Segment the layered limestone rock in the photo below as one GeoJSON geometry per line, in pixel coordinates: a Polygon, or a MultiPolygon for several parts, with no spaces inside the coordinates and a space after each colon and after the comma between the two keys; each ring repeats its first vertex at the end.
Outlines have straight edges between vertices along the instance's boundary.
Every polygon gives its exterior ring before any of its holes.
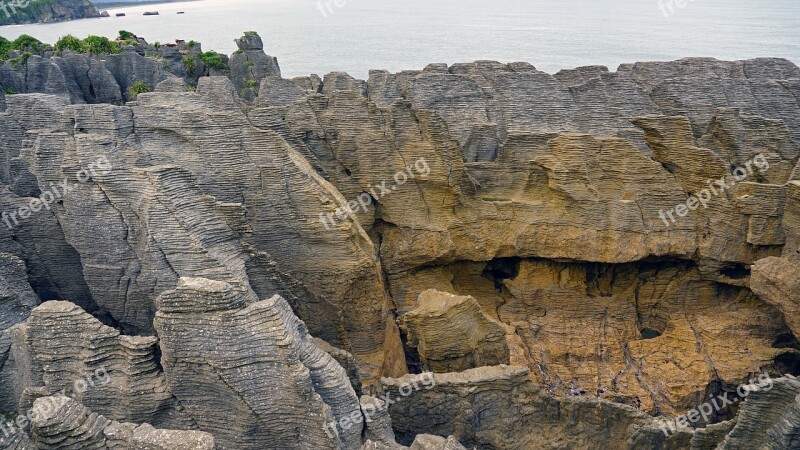
{"type": "Polygon", "coordinates": [[[752,268],[752,275],[750,281],[750,287],[759,297],[781,311],[790,329],[795,336],[800,336],[800,262],[784,258],[772,257],[758,261],[752,268]]]}
{"type": "Polygon", "coordinates": [[[0,208],[2,212],[2,224],[0,228],[0,251],[16,256],[25,263],[30,284],[42,300],[70,299],[87,310],[100,314],[83,276],[80,255],[66,242],[63,230],[54,212],[65,189],[63,179],[40,186],[32,172],[29,161],[37,151],[33,144],[39,133],[62,132],[69,123],[63,116],[68,103],[62,99],[47,95],[34,94],[8,97],[8,111],[0,114],[2,137],[0,141],[0,208]],[[47,191],[53,198],[49,206],[31,204],[47,191]]]}
{"type": "Polygon", "coordinates": [[[78,401],[62,396],[39,398],[32,407],[37,412],[32,421],[31,432],[37,450],[97,449],[120,450],[126,449],[149,450],[213,450],[215,446],[213,437],[207,433],[196,431],[159,430],[147,424],[143,425],[113,421],[88,409],[78,401]]]}
{"type": "MultiPolygon", "coordinates": [[[[666,424],[675,417],[656,419],[634,408],[607,401],[592,393],[579,393],[558,399],[531,382],[527,368],[515,366],[498,366],[473,369],[459,373],[427,375],[410,375],[397,379],[383,379],[382,384],[391,403],[389,408],[398,442],[406,443],[427,433],[443,436],[451,435],[467,447],[515,449],[543,448],[636,449],[754,449],[759,448],[782,449],[794,448],[797,442],[798,380],[791,376],[775,379],[762,376],[758,384],[743,385],[740,410],[735,420],[709,425],[682,418],[694,428],[666,424]]],[[[708,410],[716,407],[708,402],[708,410]]]]}
{"type": "Polygon", "coordinates": [[[18,383],[17,375],[19,370],[11,352],[11,337],[8,331],[12,326],[22,322],[28,318],[32,309],[39,304],[39,299],[28,283],[25,266],[22,260],[12,255],[5,253],[0,253],[0,413],[15,411],[18,407],[17,402],[19,398],[21,388],[18,383]]]}
{"type": "MultiPolygon", "coordinates": [[[[41,78],[36,86],[59,86],[52,94],[7,95],[0,119],[0,203],[15,212],[66,179],[71,189],[49,207],[0,232],[0,250],[24,260],[30,285],[41,300],[70,299],[119,329],[146,354],[157,329],[169,387],[197,425],[224,445],[359,448],[363,430],[372,445],[394,445],[385,423],[371,430],[355,393],[407,397],[388,406],[396,441],[407,446],[420,434],[452,435],[464,445],[500,448],[712,448],[750,420],[729,409],[711,417],[712,426],[665,435],[646,413],[674,417],[762,371],[799,373],[794,274],[800,249],[800,68],[779,58],[732,62],[693,58],[669,63],[636,63],[611,72],[601,67],[577,68],[552,76],[524,63],[433,64],[420,71],[372,71],[367,81],[339,73],[285,80],[255,35],[246,35],[231,61],[232,77],[200,77],[196,92],[182,91],[181,75],[125,106],[72,104],[87,93],[41,78]],[[411,389],[392,380],[409,370],[468,371],[437,375],[437,389],[411,389]],[[416,302],[429,289],[454,294],[431,302],[416,302]],[[484,367],[509,362],[516,367],[484,367]]],[[[45,340],[60,313],[92,336],[98,332],[81,315],[46,308],[36,317],[45,340]]],[[[796,411],[787,399],[781,417],[769,443],[791,442],[796,411]]],[[[110,73],[113,80],[140,66],[129,50],[110,73]]],[[[0,78],[22,83],[24,74],[4,69],[0,78]]],[[[26,353],[55,360],[45,348],[26,353]]],[[[73,362],[61,361],[65,372],[74,373],[73,362]]],[[[31,58],[31,67],[55,63],[31,58]]],[[[124,347],[116,336],[113,353],[124,347]]]]}
{"type": "Polygon", "coordinates": [[[595,396],[569,398],[561,402],[531,383],[529,369],[517,366],[497,366],[469,370],[461,373],[436,374],[428,381],[424,375],[410,375],[397,379],[382,379],[383,386],[393,402],[389,408],[398,442],[409,445],[417,434],[452,435],[466,447],[515,449],[544,448],[556,443],[561,448],[626,448],[626,442],[635,428],[654,423],[652,418],[632,408],[598,400],[595,396]]]}
{"type": "Polygon", "coordinates": [[[36,399],[58,394],[72,397],[93,411],[114,420],[144,423],[173,428],[193,428],[196,424],[184,416],[175,398],[170,392],[156,356],[157,340],[153,337],[123,336],[116,330],[102,324],[75,304],[67,302],[49,301],[33,309],[27,321],[12,328],[11,333],[14,343],[12,349],[17,365],[17,373],[23,388],[20,399],[20,411],[31,410],[36,399]]]}
{"type": "Polygon", "coordinates": [[[417,302],[419,306],[401,318],[401,328],[406,331],[409,346],[418,350],[423,370],[437,372],[457,372],[481,366],[492,366],[509,363],[509,350],[505,341],[506,331],[502,325],[482,312],[479,304],[474,298],[466,296],[458,296],[434,290],[428,290],[420,294],[417,302]]]}
{"type": "Polygon", "coordinates": [[[161,340],[164,367],[170,387],[185,408],[187,414],[196,420],[201,429],[212,433],[219,444],[227,448],[248,449],[269,448],[329,448],[356,449],[360,448],[363,423],[359,402],[344,369],[330,356],[315,345],[304,324],[295,317],[287,302],[279,296],[249,304],[248,299],[227,283],[198,278],[182,278],[178,287],[161,295],[155,325],[161,340]],[[335,433],[330,425],[343,423],[350,426],[335,426],[335,433]]]}
{"type": "MultiPolygon", "coordinates": [[[[231,76],[228,57],[212,51],[204,53],[200,43],[179,40],[174,44],[149,44],[145,39],[135,36],[130,36],[111,44],[120,46],[118,53],[106,54],[78,53],[71,49],[56,50],[48,44],[41,44],[39,48],[29,48],[26,56],[16,50],[9,55],[0,55],[0,111],[5,110],[5,92],[16,94],[31,93],[43,93],[55,95],[75,104],[119,104],[136,99],[136,93],[130,90],[134,86],[144,87],[148,92],[156,89],[159,84],[174,79],[184,80],[185,85],[177,92],[186,92],[189,86],[196,86],[200,77],[212,75],[231,76]]],[[[247,74],[242,70],[236,70],[234,80],[247,85],[246,79],[260,79],[266,76],[280,76],[277,60],[264,54],[263,46],[256,48],[261,38],[257,34],[241,38],[250,42],[246,59],[235,67],[247,66],[247,74]]],[[[253,89],[258,93],[257,82],[253,89]]]]}
{"type": "Polygon", "coordinates": [[[272,77],[280,79],[281,73],[277,58],[265,54],[261,37],[256,32],[246,32],[244,36],[235,41],[239,49],[231,56],[230,61],[231,80],[243,99],[253,101],[258,94],[261,81],[266,77],[272,77]]]}
{"type": "Polygon", "coordinates": [[[54,210],[68,242],[81,256],[84,278],[91,289],[93,298],[128,333],[151,334],[155,297],[176,285],[179,277],[204,277],[232,284],[251,301],[281,292],[316,336],[357,356],[366,380],[374,382],[381,373],[401,374],[405,371],[399,334],[393,321],[388,320],[390,306],[373,243],[363,231],[354,228],[326,233],[318,215],[337,204],[346,204],[333,187],[322,178],[279,135],[253,127],[241,127],[247,121],[233,87],[227,78],[202,78],[196,92],[139,94],[136,107],[78,106],[71,109],[74,131],[42,134],[31,144],[36,150],[24,160],[42,187],[68,179],[71,189],[54,210]],[[94,164],[89,180],[80,181],[80,171],[94,164]],[[317,248],[336,248],[333,252],[317,253],[317,248]]]}
{"type": "MultiPolygon", "coordinates": [[[[632,405],[654,414],[685,410],[702,401],[707,390],[714,389],[717,379],[735,385],[763,366],[771,366],[776,357],[788,351],[774,346],[788,330],[779,311],[762,301],[746,288],[720,285],[703,279],[697,268],[689,263],[653,263],[618,265],[567,263],[528,259],[456,264],[417,271],[413,277],[399,277],[394,297],[399,305],[408,305],[412,295],[428,286],[445,291],[473,295],[481,305],[481,313],[513,327],[513,339],[505,339],[514,363],[528,365],[535,380],[560,393],[582,390],[589,393],[602,392],[604,398],[632,405]]],[[[464,342],[445,336],[435,342],[464,342]]]]}
{"type": "Polygon", "coordinates": [[[396,442],[388,407],[391,399],[385,400],[369,396],[362,396],[361,401],[361,406],[365,420],[364,444],[360,450],[409,450],[455,450],[466,450],[455,437],[450,436],[446,439],[439,436],[423,434],[417,435],[410,447],[403,446],[396,442]]]}
{"type": "Polygon", "coordinates": [[[745,448],[756,448],[756,443],[760,443],[757,448],[772,449],[787,449],[796,448],[800,442],[800,423],[798,419],[800,412],[800,381],[793,377],[788,377],[772,381],[771,385],[765,385],[763,389],[753,389],[749,394],[738,415],[736,424],[717,448],[721,450],[729,450],[745,448]]]}
{"type": "Polygon", "coordinates": [[[456,439],[451,436],[446,439],[440,436],[428,435],[418,435],[410,447],[403,446],[398,444],[384,444],[368,440],[360,450],[466,450],[464,446],[459,443],[456,439]]]}

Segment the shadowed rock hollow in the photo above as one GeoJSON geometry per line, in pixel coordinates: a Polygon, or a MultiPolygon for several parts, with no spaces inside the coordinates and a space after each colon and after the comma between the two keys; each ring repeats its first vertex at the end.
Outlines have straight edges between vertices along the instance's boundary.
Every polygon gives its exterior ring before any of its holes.
{"type": "Polygon", "coordinates": [[[5,213],[0,240],[0,410],[24,415],[44,399],[59,408],[0,443],[0,448],[52,448],[55,437],[73,429],[75,448],[125,448],[181,440],[201,448],[416,449],[797,448],[800,423],[798,404],[800,279],[800,68],[781,58],[728,62],[700,58],[624,65],[615,72],[595,66],[546,74],[525,63],[432,64],[421,71],[373,71],[366,81],[342,73],[285,79],[256,34],[247,33],[221,76],[154,74],[156,89],[125,104],[127,85],[114,67],[145,64],[145,46],[103,59],[82,55],[45,55],[20,68],[2,67],[0,80],[63,80],[24,86],[20,94],[5,96],[0,121],[0,206],[5,213]],[[672,431],[663,424],[768,373],[773,386],[672,431]],[[111,379],[65,399],[59,393],[102,367],[111,379]],[[66,62],[93,67],[89,91],[66,62]],[[51,192],[59,197],[31,212],[51,192]]]}

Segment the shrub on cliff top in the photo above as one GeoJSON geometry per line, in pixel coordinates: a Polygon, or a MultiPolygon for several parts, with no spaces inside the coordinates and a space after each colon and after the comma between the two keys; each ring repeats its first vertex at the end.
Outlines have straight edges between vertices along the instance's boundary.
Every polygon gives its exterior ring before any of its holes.
{"type": "Polygon", "coordinates": [[[219,69],[227,69],[227,66],[224,62],[221,55],[213,51],[200,53],[200,57],[205,65],[212,68],[219,69]]]}
{"type": "Polygon", "coordinates": [[[9,56],[8,53],[12,48],[12,42],[7,39],[0,36],[0,61],[3,61],[7,60],[9,56]]]}
{"type": "Polygon", "coordinates": [[[135,41],[137,37],[135,34],[125,30],[120,30],[118,40],[126,41],[129,40],[135,41]]]}
{"type": "Polygon", "coordinates": [[[82,41],[83,47],[83,51],[94,54],[114,54],[119,53],[123,50],[120,45],[104,37],[91,35],[86,38],[82,41]]]}
{"type": "Polygon", "coordinates": [[[19,50],[25,52],[38,53],[44,50],[45,46],[42,42],[35,38],[24,33],[12,42],[12,50],[19,50]]]}
{"type": "Polygon", "coordinates": [[[69,34],[62,37],[56,42],[55,46],[55,50],[61,52],[67,49],[74,51],[79,53],[83,51],[83,44],[81,40],[74,36],[69,34]]]}

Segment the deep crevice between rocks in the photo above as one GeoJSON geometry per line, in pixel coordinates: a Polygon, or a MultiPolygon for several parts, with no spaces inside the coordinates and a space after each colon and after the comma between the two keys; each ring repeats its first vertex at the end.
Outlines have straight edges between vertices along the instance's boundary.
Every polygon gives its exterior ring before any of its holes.
{"type": "Polygon", "coordinates": [[[789,374],[795,376],[800,376],[800,352],[786,352],[775,357],[774,362],[776,369],[783,374],[789,374]]]}
{"type": "Polygon", "coordinates": [[[744,264],[732,264],[720,269],[720,274],[729,278],[734,279],[745,279],[749,277],[751,273],[750,269],[743,265],[744,264]]]}
{"type": "Polygon", "coordinates": [[[492,260],[487,262],[481,276],[493,282],[497,293],[502,293],[505,287],[503,283],[504,280],[516,278],[519,273],[520,265],[522,258],[516,257],[509,258],[501,258],[492,260]]]}

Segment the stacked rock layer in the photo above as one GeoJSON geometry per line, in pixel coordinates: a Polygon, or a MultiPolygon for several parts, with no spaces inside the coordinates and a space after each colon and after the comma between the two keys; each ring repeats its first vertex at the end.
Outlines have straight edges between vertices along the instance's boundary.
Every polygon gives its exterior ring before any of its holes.
{"type": "MultiPolygon", "coordinates": [[[[151,70],[156,91],[126,99],[123,65],[145,64],[135,49],[105,60],[75,55],[32,58],[24,70],[36,75],[35,64],[46,64],[62,84],[29,76],[23,94],[4,96],[0,118],[0,383],[0,411],[23,416],[46,400],[59,406],[0,442],[0,448],[51,448],[74,445],[101,448],[154,448],[178,441],[202,448],[458,449],[601,448],[795,448],[800,427],[797,380],[800,368],[800,68],[781,58],[731,62],[703,59],[623,65],[615,72],[592,66],[548,75],[525,63],[433,64],[420,71],[372,71],[367,81],[339,73],[285,80],[257,34],[247,33],[230,61],[230,76],[172,78],[151,70]],[[741,400],[674,429],[664,424],[729,394],[741,400]],[[87,96],[76,73],[105,79],[109,90],[87,96]],[[769,388],[742,395],[758,376],[769,376],[769,388]]],[[[4,66],[1,83],[20,74],[4,66]]]]}

